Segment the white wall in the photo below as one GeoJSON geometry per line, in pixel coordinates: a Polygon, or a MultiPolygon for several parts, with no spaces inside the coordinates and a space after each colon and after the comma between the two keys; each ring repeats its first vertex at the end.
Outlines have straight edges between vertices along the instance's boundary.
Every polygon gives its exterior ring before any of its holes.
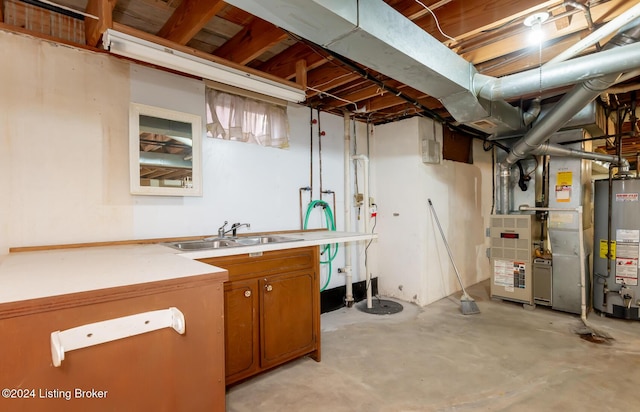
{"type": "MultiPolygon", "coordinates": [[[[11,247],[214,234],[223,221],[251,223],[251,231],[300,229],[299,188],[310,185],[310,129],[313,134],[313,199],[320,199],[320,152],[317,123],[311,127],[310,108],[294,105],[289,107],[291,137],[290,148],[283,150],[203,137],[203,197],[134,196],[129,193],[128,114],[130,101],[204,115],[203,82],[137,65],[106,55],[59,45],[26,36],[0,31],[0,43],[7,58],[0,60],[0,76],[5,80],[0,97],[0,174],[3,178],[0,200],[0,256],[11,247]]],[[[370,128],[369,145],[365,125],[357,123],[351,151],[371,155],[371,194],[378,206],[377,232],[381,237],[369,247],[367,260],[373,276],[379,276],[381,293],[426,304],[457,288],[446,252],[428,213],[426,198],[432,197],[467,285],[488,277],[484,232],[491,204],[491,157],[476,144],[474,166],[446,161],[439,165],[426,165],[421,162],[418,136],[419,118],[370,128]]],[[[338,230],[344,229],[344,118],[321,113],[323,189],[336,192],[336,217],[338,230]]],[[[364,280],[365,247],[363,243],[352,245],[353,282],[364,280]]],[[[344,277],[336,271],[344,265],[344,247],[340,247],[329,288],[344,285],[344,277]]],[[[364,210],[359,217],[356,208],[352,218],[352,230],[362,230],[364,210]]],[[[313,211],[310,229],[324,225],[320,209],[313,211]]],[[[362,167],[358,167],[358,192],[363,192],[362,167]]],[[[321,285],[328,274],[322,270],[321,285]]],[[[303,193],[305,207],[310,197],[303,193]]],[[[322,197],[332,204],[331,195],[322,197]]],[[[428,133],[432,127],[421,125],[428,133]]]]}
{"type": "MultiPolygon", "coordinates": [[[[373,274],[378,277],[380,293],[425,305],[460,289],[442,239],[428,206],[427,198],[432,200],[465,286],[487,279],[490,275],[486,250],[488,243],[485,234],[491,209],[492,179],[490,152],[484,152],[480,142],[473,143],[474,165],[444,160],[439,164],[423,164],[420,150],[420,135],[425,132],[429,138],[433,138],[432,120],[416,118],[378,126],[372,139],[372,169],[375,199],[378,206],[378,222],[376,230],[379,234],[379,239],[372,249],[374,260],[373,274]]],[[[441,141],[441,126],[436,128],[436,138],[441,141]]]]}
{"type": "MultiPolygon", "coordinates": [[[[0,96],[0,174],[3,178],[0,200],[0,255],[8,252],[9,247],[214,234],[224,221],[251,223],[251,231],[300,229],[299,188],[310,185],[310,108],[294,105],[288,108],[291,136],[290,148],[284,150],[203,137],[203,197],[134,196],[129,193],[128,115],[130,102],[142,103],[205,116],[204,87],[200,81],[132,64],[114,57],[59,45],[26,36],[0,31],[0,40],[5,58],[0,60],[0,76],[5,80],[0,96]]],[[[323,189],[336,191],[338,230],[344,228],[343,163],[343,118],[322,113],[320,125],[325,132],[322,142],[323,189]]],[[[314,200],[320,197],[318,129],[317,123],[313,128],[314,200]]],[[[324,221],[319,210],[313,212],[309,228],[321,227],[324,221]]],[[[329,288],[344,284],[344,278],[335,274],[329,288]]],[[[334,263],[334,272],[344,264],[342,251],[334,263]]],[[[305,208],[309,197],[303,196],[305,208]]]]}

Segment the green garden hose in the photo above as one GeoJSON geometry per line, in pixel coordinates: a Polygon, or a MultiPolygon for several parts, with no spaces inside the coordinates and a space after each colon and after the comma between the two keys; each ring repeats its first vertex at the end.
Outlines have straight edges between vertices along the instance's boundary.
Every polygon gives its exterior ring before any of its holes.
{"type": "MultiPolygon", "coordinates": [[[[314,200],[309,203],[304,220],[303,229],[307,229],[308,220],[312,210],[316,207],[322,207],[324,212],[327,229],[334,231],[336,230],[333,214],[328,203],[322,200],[314,200]]],[[[330,283],[332,272],[332,262],[336,257],[338,250],[338,245],[337,243],[333,245],[333,253],[331,244],[324,245],[321,251],[321,255],[327,254],[327,259],[319,261],[322,264],[328,264],[328,273],[327,280],[320,290],[322,293],[330,283]]]]}

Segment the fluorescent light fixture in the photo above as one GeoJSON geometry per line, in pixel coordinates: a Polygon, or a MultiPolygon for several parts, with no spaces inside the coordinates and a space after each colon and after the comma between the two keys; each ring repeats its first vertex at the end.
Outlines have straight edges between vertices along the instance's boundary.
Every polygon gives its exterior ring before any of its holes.
{"type": "Polygon", "coordinates": [[[108,28],[103,37],[103,44],[111,53],[185,73],[248,90],[296,103],[304,101],[306,97],[304,90],[289,86],[267,78],[262,77],[195,56],[117,31],[108,28]]]}

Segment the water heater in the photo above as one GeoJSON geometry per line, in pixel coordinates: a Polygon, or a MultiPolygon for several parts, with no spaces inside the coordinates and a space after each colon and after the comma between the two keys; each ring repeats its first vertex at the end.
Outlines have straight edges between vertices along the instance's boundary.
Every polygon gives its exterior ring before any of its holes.
{"type": "Polygon", "coordinates": [[[609,180],[600,180],[595,182],[594,208],[594,241],[595,251],[593,261],[593,308],[610,316],[621,318],[639,320],[640,292],[638,264],[640,256],[640,179],[626,179],[613,179],[611,183],[611,191],[609,196],[609,180]]]}

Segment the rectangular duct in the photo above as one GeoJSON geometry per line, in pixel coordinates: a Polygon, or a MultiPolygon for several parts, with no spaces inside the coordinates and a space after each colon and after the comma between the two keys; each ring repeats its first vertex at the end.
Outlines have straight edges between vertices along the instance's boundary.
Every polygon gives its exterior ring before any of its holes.
{"type": "Polygon", "coordinates": [[[504,102],[479,101],[472,88],[472,80],[477,73],[473,65],[449,49],[414,23],[381,0],[358,1],[354,0],[229,0],[228,3],[243,9],[330,50],[375,70],[433,97],[439,99],[456,120],[463,123],[476,122],[473,126],[490,134],[504,130],[516,130],[520,128],[519,110],[504,102]]]}

